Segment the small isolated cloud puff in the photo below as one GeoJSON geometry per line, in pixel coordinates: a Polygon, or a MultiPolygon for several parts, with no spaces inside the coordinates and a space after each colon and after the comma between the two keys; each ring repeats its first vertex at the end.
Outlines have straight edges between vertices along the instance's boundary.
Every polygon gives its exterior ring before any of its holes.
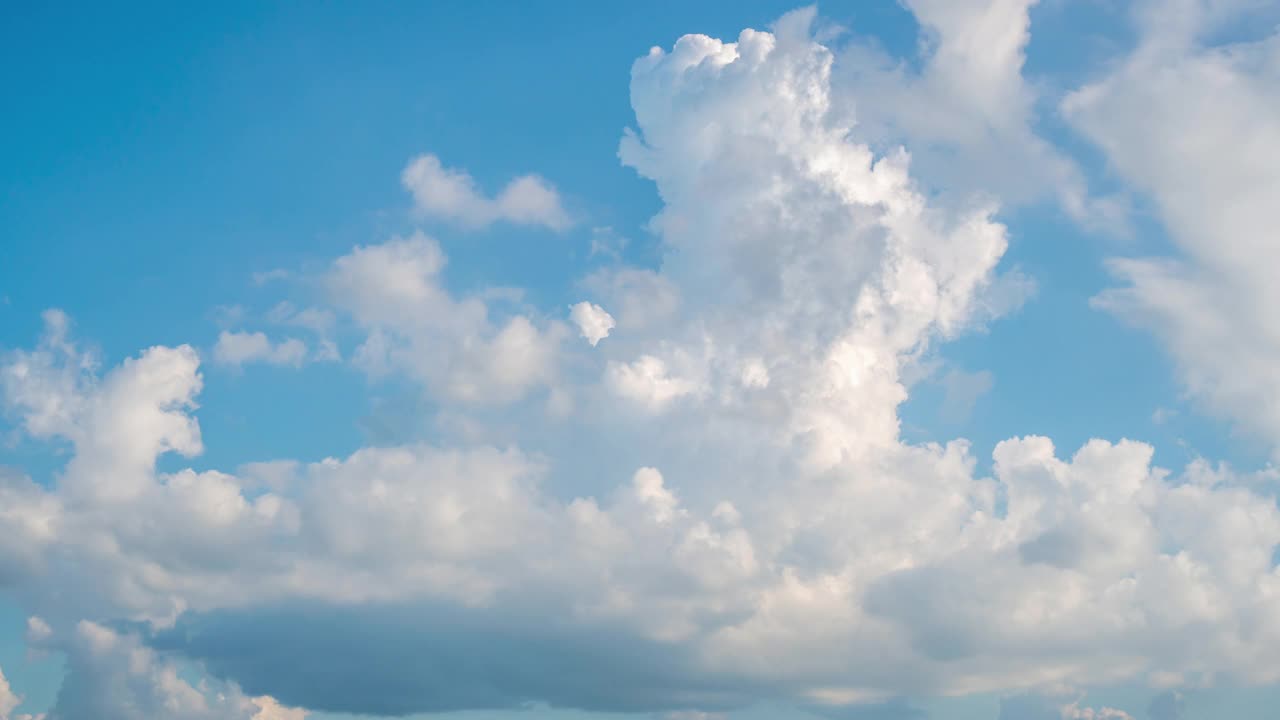
{"type": "Polygon", "coordinates": [[[994,194],[1005,204],[1033,202],[1053,194],[1073,219],[1091,228],[1124,231],[1125,207],[1119,199],[1091,197],[1083,175],[1075,162],[1037,133],[1035,107],[1040,91],[1022,75],[1031,31],[1031,12],[1040,0],[904,0],[901,4],[915,16],[924,37],[918,64],[909,64],[885,53],[876,43],[856,40],[845,47],[834,69],[833,84],[836,104],[856,116],[860,132],[879,144],[905,143],[926,180],[944,191],[962,196],[973,193],[994,194]]]}
{"type": "Polygon", "coordinates": [[[606,380],[611,389],[619,395],[636,403],[650,412],[660,412],[676,399],[694,394],[699,388],[693,381],[670,374],[666,363],[660,358],[650,355],[645,355],[629,363],[610,363],[607,371],[606,380]]]}
{"type": "Polygon", "coordinates": [[[304,342],[295,338],[290,338],[274,343],[263,332],[237,332],[221,331],[213,351],[214,361],[220,364],[239,368],[246,364],[261,362],[272,365],[298,367],[302,366],[307,357],[308,349],[304,342]]]}
{"type": "Polygon", "coordinates": [[[581,336],[594,348],[600,341],[609,336],[610,331],[615,327],[615,322],[613,317],[599,305],[584,301],[571,306],[570,317],[579,330],[581,336]]]}
{"type": "Polygon", "coordinates": [[[485,228],[497,222],[544,227],[556,231],[567,229],[572,223],[555,188],[537,175],[524,175],[511,180],[497,197],[489,198],[482,193],[471,176],[463,170],[445,167],[435,154],[425,154],[412,159],[401,174],[402,185],[413,195],[415,211],[425,217],[437,218],[475,229],[485,228]]]}

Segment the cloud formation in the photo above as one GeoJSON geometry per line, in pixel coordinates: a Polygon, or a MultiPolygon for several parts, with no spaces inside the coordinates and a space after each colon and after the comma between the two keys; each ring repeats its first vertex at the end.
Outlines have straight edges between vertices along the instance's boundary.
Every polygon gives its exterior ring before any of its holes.
{"type": "MultiPolygon", "coordinates": [[[[992,472],[983,476],[967,441],[911,444],[899,434],[908,371],[935,347],[997,320],[1018,277],[1000,268],[1009,240],[991,199],[937,203],[917,184],[907,150],[878,151],[842,107],[832,78],[838,55],[812,37],[813,11],[800,11],[731,42],[690,34],[635,61],[630,81],[636,121],[619,145],[620,160],[655,185],[664,205],[652,222],[665,254],[660,269],[610,268],[582,281],[589,296],[570,316],[591,346],[567,342],[564,323],[489,293],[450,291],[442,246],[421,232],[352,248],[317,274],[327,305],[306,315],[282,306],[274,321],[324,330],[346,321],[360,337],[351,362],[371,375],[409,379],[466,431],[465,436],[382,444],[312,462],[275,457],[238,469],[171,469],[204,450],[195,404],[203,388],[199,355],[189,346],[148,348],[107,369],[75,341],[65,314],[49,311],[41,341],[0,359],[3,404],[30,437],[68,444],[72,454],[49,487],[0,469],[0,584],[37,613],[32,642],[67,655],[68,675],[49,718],[297,718],[306,709],[391,714],[519,707],[532,704],[708,719],[761,700],[792,702],[831,717],[919,717],[905,697],[1009,690],[1002,719],[1124,720],[1125,713],[1042,692],[1046,688],[1125,682],[1280,682],[1280,580],[1271,557],[1280,540],[1280,509],[1246,477],[1199,460],[1176,472],[1155,466],[1149,444],[1095,439],[1065,454],[1046,436],[1011,437],[994,448],[992,472]]],[[[918,4],[922,19],[942,35],[937,55],[961,66],[981,107],[1021,97],[1015,77],[1026,40],[1026,2],[993,5],[978,24],[957,5],[918,4]],[[990,64],[971,51],[994,37],[990,64]]],[[[404,178],[424,213],[478,227],[499,219],[558,227],[558,205],[520,179],[491,201],[466,177],[427,155],[411,163],[404,178]]],[[[280,346],[227,333],[258,359],[280,346]]],[[[1084,119],[1096,89],[1073,101],[1084,119]]]]}
{"type": "Polygon", "coordinates": [[[555,188],[538,175],[524,175],[511,180],[496,197],[486,197],[469,174],[462,170],[445,167],[435,154],[423,154],[413,159],[401,173],[402,185],[413,195],[415,211],[424,217],[440,219],[474,229],[487,227],[497,222],[544,227],[554,231],[566,230],[572,223],[555,188]]]}
{"type": "Polygon", "coordinates": [[[1023,75],[1033,9],[1040,0],[909,0],[903,3],[919,23],[922,35],[918,67],[888,55],[874,43],[856,39],[843,49],[833,79],[836,107],[855,119],[865,140],[878,145],[904,144],[912,150],[914,165],[931,186],[962,198],[976,194],[999,198],[1002,203],[1017,205],[1053,198],[1074,219],[1089,228],[1120,232],[1126,224],[1124,203],[1117,198],[1092,196],[1078,164],[1037,132],[1043,90],[1023,75]]]}
{"type": "Polygon", "coordinates": [[[419,232],[407,238],[396,238],[382,244],[358,247],[334,261],[322,281],[333,302],[366,333],[366,340],[355,350],[354,361],[374,376],[400,372],[422,383],[432,393],[447,400],[473,404],[502,404],[520,399],[535,387],[545,385],[553,379],[560,345],[568,329],[557,321],[539,321],[519,313],[495,322],[489,303],[482,296],[456,297],[439,283],[446,259],[437,242],[419,232]]]}
{"type": "Polygon", "coordinates": [[[615,327],[615,322],[612,316],[600,306],[586,301],[575,304],[571,308],[571,318],[579,330],[581,336],[593,347],[609,335],[610,331],[615,327]]]}
{"type": "Polygon", "coordinates": [[[1233,3],[1184,3],[1165,9],[1157,4],[1140,4],[1140,44],[1112,73],[1068,96],[1062,106],[1068,119],[1103,150],[1115,169],[1151,198],[1158,217],[1168,230],[1176,255],[1114,258],[1109,266],[1124,285],[1098,295],[1095,304],[1155,333],[1166,344],[1178,364],[1188,393],[1208,408],[1276,448],[1280,428],[1280,317],[1272,310],[1280,301],[1280,290],[1274,280],[1280,261],[1277,229],[1280,225],[1280,166],[1268,160],[1280,145],[1280,34],[1272,31],[1252,40],[1209,46],[1204,36],[1232,14],[1233,3]]]}

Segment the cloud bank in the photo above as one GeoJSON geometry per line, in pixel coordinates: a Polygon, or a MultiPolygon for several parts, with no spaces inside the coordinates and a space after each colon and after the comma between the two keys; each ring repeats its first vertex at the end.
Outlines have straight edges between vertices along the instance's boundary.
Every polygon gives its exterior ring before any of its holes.
{"type": "MultiPolygon", "coordinates": [[[[659,270],[613,267],[583,280],[590,297],[566,315],[589,344],[568,343],[564,312],[511,311],[485,294],[450,291],[442,246],[422,232],[356,247],[315,274],[326,329],[340,317],[361,335],[350,362],[370,375],[401,377],[469,429],[465,436],[369,447],[311,463],[283,457],[249,468],[159,470],[204,451],[196,404],[203,387],[199,354],[189,346],[150,348],[108,369],[76,342],[66,315],[50,311],[38,345],[3,356],[0,380],[5,406],[27,435],[71,448],[51,487],[0,469],[0,584],[36,616],[34,644],[68,655],[68,675],[48,718],[301,718],[305,709],[389,714],[549,705],[707,719],[762,700],[791,702],[836,717],[919,716],[901,697],[1031,690],[1005,699],[1001,718],[1126,719],[1046,688],[1132,682],[1173,685],[1280,682],[1280,581],[1271,556],[1280,539],[1280,511],[1252,478],[1199,460],[1178,471],[1153,466],[1153,447],[1127,439],[1093,440],[1064,453],[1048,437],[1013,437],[994,447],[992,473],[983,476],[968,442],[912,444],[899,434],[908,371],[934,347],[998,320],[1020,278],[1000,266],[1009,242],[990,197],[938,203],[919,187],[907,150],[876,151],[834,80],[837,54],[812,37],[813,11],[798,11],[732,42],[691,34],[634,62],[630,81],[635,124],[620,141],[620,160],[655,185],[664,205],[652,222],[666,254],[659,270]],[[531,423],[486,425],[495,407],[531,423]]],[[[1099,302],[1152,323],[1183,362],[1192,391],[1266,432],[1270,425],[1265,273],[1251,260],[1264,244],[1268,169],[1249,159],[1280,142],[1267,131],[1277,54],[1271,41],[1223,50],[1146,43],[1111,76],[1067,98],[1067,114],[1183,221],[1187,266],[1135,259],[1115,266],[1132,284],[1099,302]],[[1169,124],[1191,123],[1206,145],[1160,156],[1175,139],[1116,120],[1210,83],[1256,110],[1235,121],[1211,107],[1169,124]],[[1242,145],[1230,151],[1199,123],[1218,123],[1242,145]],[[1239,388],[1256,381],[1265,401],[1247,410],[1239,388]],[[1226,342],[1189,350],[1211,328],[1226,342]],[[1150,64],[1151,52],[1172,53],[1178,62],[1150,64]]],[[[1026,40],[1028,3],[992,4],[975,24],[967,6],[920,3],[915,11],[940,39],[922,85],[965,67],[962,110],[1028,102],[1016,77],[1026,40]],[[973,54],[992,32],[1000,52],[973,54]]],[[[493,200],[430,154],[412,161],[402,178],[421,213],[477,228],[500,220],[560,229],[569,223],[553,190],[532,176],[515,180],[493,200]]],[[[263,336],[225,333],[214,356],[236,364],[293,356],[263,336]]],[[[0,682],[0,719],[18,707],[13,691],[0,682]]],[[[1050,153],[1012,126],[1026,154],[1050,153]]]]}

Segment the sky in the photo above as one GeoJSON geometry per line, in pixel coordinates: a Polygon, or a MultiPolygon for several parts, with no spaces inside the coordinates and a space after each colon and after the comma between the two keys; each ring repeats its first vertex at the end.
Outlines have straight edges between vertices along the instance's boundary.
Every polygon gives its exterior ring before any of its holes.
{"type": "Polygon", "coordinates": [[[1280,7],[1264,0],[864,0],[803,6],[778,1],[475,3],[14,4],[0,8],[0,665],[0,720],[333,720],[366,717],[544,720],[1265,720],[1280,698],[1280,284],[1280,7]]]}

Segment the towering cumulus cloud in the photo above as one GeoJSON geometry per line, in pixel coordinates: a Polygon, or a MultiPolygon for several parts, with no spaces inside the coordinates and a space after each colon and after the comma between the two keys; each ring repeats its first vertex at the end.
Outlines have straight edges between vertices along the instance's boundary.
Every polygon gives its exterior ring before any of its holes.
{"type": "MultiPolygon", "coordinates": [[[[1130,440],[1092,440],[1065,458],[1047,437],[1010,438],[996,446],[991,477],[981,476],[966,441],[913,445],[899,434],[908,376],[932,347],[996,320],[1023,282],[999,268],[1008,240],[992,205],[935,207],[913,180],[908,152],[873,153],[832,94],[833,53],[811,35],[812,11],[800,11],[731,42],[691,34],[634,62],[630,88],[636,123],[621,140],[620,160],[655,185],[664,206],[653,222],[665,252],[659,271],[613,266],[581,284],[595,296],[570,313],[587,342],[566,343],[567,325],[521,308],[499,318],[490,292],[459,297],[445,288],[443,249],[421,233],[353,249],[316,279],[361,341],[351,357],[359,368],[405,377],[445,413],[468,421],[467,441],[383,445],[312,463],[276,458],[238,470],[157,470],[161,455],[197,456],[204,448],[194,405],[203,383],[194,349],[154,347],[108,371],[74,341],[66,316],[50,312],[40,345],[4,356],[0,379],[7,405],[30,435],[68,442],[73,453],[51,488],[0,470],[0,580],[32,613],[33,645],[68,654],[68,677],[48,718],[302,718],[305,709],[386,714],[549,705],[705,719],[763,700],[858,717],[919,717],[907,698],[992,691],[1041,693],[1008,697],[1001,717],[1128,718],[1120,710],[1087,708],[1066,688],[1125,681],[1177,684],[1280,681],[1280,579],[1271,562],[1280,534],[1277,506],[1229,471],[1196,462],[1178,474],[1152,466],[1153,448],[1130,440]],[[495,404],[540,418],[517,429],[486,423],[495,404]]],[[[501,217],[558,226],[557,212],[520,213],[475,195],[469,181],[420,159],[405,179],[428,209],[477,224],[501,217]]],[[[1019,31],[1001,47],[1020,58],[1026,3],[1013,3],[1019,31]]],[[[1084,115],[1106,88],[1075,100],[1084,115]]]]}

